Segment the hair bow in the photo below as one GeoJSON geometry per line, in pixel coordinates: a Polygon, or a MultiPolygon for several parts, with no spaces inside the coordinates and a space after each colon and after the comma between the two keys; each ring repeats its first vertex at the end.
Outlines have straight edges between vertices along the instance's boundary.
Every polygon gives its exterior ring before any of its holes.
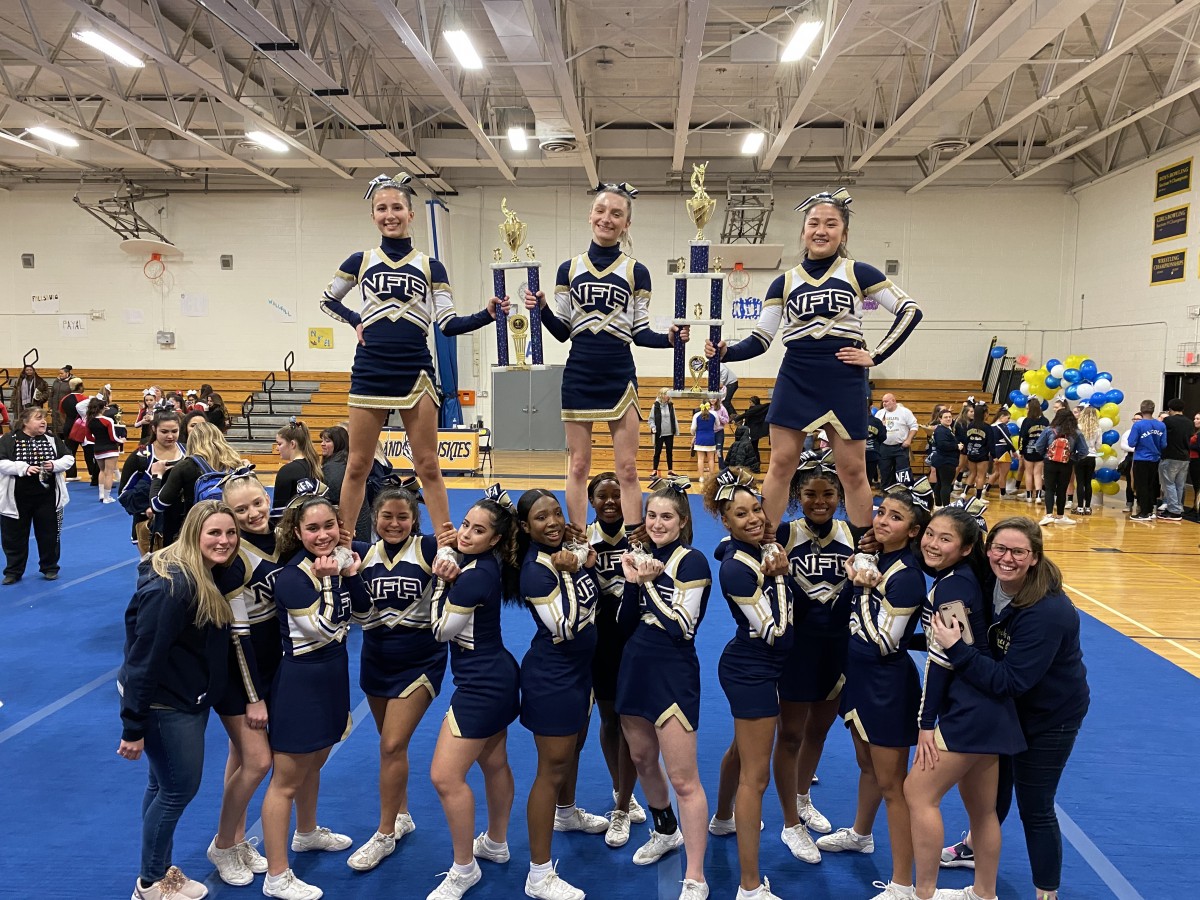
{"type": "Polygon", "coordinates": [[[298,418],[294,415],[288,417],[288,424],[294,426],[299,424],[298,418]]]}
{"type": "Polygon", "coordinates": [[[798,471],[808,471],[814,469],[829,470],[833,471],[833,465],[831,461],[832,451],[829,447],[823,450],[815,450],[805,451],[801,454],[799,466],[797,468],[798,471]]]}
{"type": "Polygon", "coordinates": [[[718,488],[715,497],[716,502],[732,500],[737,490],[742,488],[754,493],[755,481],[753,474],[745,469],[738,471],[726,468],[720,471],[717,476],[718,488]]]}
{"type": "Polygon", "coordinates": [[[964,510],[976,523],[982,531],[986,531],[986,522],[984,517],[984,513],[988,507],[988,502],[980,498],[969,498],[963,497],[947,505],[947,508],[955,508],[964,510]]]}
{"type": "Polygon", "coordinates": [[[417,502],[424,503],[424,498],[422,493],[419,478],[415,475],[411,475],[398,481],[397,487],[413,495],[417,502]]]}
{"type": "Polygon", "coordinates": [[[833,192],[824,191],[813,195],[795,207],[796,211],[806,210],[812,206],[825,203],[834,205],[848,213],[852,199],[845,188],[840,188],[833,192]]]}
{"type": "Polygon", "coordinates": [[[407,173],[401,172],[393,176],[381,174],[370,181],[362,199],[370,199],[375,192],[380,189],[386,187],[402,188],[411,182],[412,176],[407,173]]]}
{"type": "Polygon", "coordinates": [[[691,487],[691,482],[686,476],[676,475],[674,476],[661,476],[652,478],[649,482],[648,487],[651,492],[662,490],[670,490],[682,494],[686,493],[691,487]]]}
{"type": "Polygon", "coordinates": [[[496,503],[507,511],[515,513],[515,506],[508,493],[499,483],[497,483],[486,488],[484,493],[486,498],[496,503]]]}
{"type": "Polygon", "coordinates": [[[634,187],[626,182],[616,183],[609,183],[599,182],[595,188],[595,193],[610,192],[614,192],[622,194],[633,200],[638,196],[638,190],[634,187]]]}
{"type": "Polygon", "coordinates": [[[219,481],[218,485],[223,489],[228,486],[231,482],[240,479],[255,477],[255,464],[247,464],[239,467],[232,470],[219,481]]]}
{"type": "Polygon", "coordinates": [[[884,489],[884,495],[894,495],[904,493],[909,494],[914,504],[928,512],[932,509],[934,493],[931,485],[925,475],[913,481],[910,469],[897,475],[898,482],[884,489]]]}
{"type": "Polygon", "coordinates": [[[310,504],[314,504],[319,501],[326,503],[332,507],[334,504],[326,497],[324,493],[302,492],[298,492],[294,498],[285,506],[285,513],[294,508],[302,508],[310,504]]]}

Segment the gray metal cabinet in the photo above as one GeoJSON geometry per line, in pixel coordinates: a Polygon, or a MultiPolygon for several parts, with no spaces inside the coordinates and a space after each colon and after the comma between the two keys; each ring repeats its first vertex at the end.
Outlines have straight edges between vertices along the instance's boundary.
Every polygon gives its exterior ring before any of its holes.
{"type": "Polygon", "coordinates": [[[543,369],[513,370],[492,370],[492,388],[493,448],[497,450],[552,450],[561,451],[566,449],[565,433],[561,419],[561,387],[563,366],[550,366],[543,369]]]}

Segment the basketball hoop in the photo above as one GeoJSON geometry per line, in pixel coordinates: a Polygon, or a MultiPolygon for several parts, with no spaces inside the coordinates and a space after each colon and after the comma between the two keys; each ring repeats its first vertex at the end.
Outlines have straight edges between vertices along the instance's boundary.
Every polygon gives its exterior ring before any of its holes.
{"type": "Polygon", "coordinates": [[[729,287],[737,291],[742,291],[749,285],[750,281],[749,273],[745,269],[742,262],[736,262],[732,270],[727,277],[727,282],[729,287]]]}
{"type": "Polygon", "coordinates": [[[153,281],[160,279],[165,272],[166,267],[161,254],[156,252],[151,254],[151,258],[143,265],[143,272],[146,277],[153,281]]]}

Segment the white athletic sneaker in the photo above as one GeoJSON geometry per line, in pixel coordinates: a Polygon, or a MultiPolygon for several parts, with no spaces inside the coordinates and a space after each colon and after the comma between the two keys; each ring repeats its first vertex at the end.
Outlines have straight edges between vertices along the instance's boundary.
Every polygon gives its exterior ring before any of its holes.
{"type": "Polygon", "coordinates": [[[349,867],[358,871],[370,871],[380,864],[382,860],[394,852],[396,845],[396,836],[376,832],[371,838],[348,858],[347,863],[349,867]]]}
{"type": "Polygon", "coordinates": [[[679,900],[706,900],[709,896],[709,889],[706,882],[697,882],[686,878],[682,883],[682,888],[679,896],[679,900]]]}
{"type": "Polygon", "coordinates": [[[528,874],[525,885],[525,894],[529,897],[545,900],[585,900],[585,893],[567,882],[558,875],[554,868],[538,882],[531,881],[532,873],[528,874]]]}
{"type": "Polygon", "coordinates": [[[296,831],[292,836],[291,849],[296,852],[319,850],[334,852],[348,849],[352,844],[352,840],[349,836],[333,832],[328,828],[319,826],[307,834],[296,831]]]}
{"type": "Polygon", "coordinates": [[[590,834],[596,834],[605,833],[609,826],[609,820],[602,816],[587,813],[585,809],[576,806],[567,817],[562,817],[556,812],[553,828],[555,832],[567,832],[578,831],[590,834]]]}
{"type": "MultiPolygon", "coordinates": [[[[646,822],[647,818],[645,809],[639,804],[635,796],[631,796],[628,809],[629,819],[632,824],[642,824],[646,822]]],[[[612,793],[614,811],[616,809],[618,798],[618,793],[614,790],[612,793]]]]}
{"type": "Polygon", "coordinates": [[[889,881],[886,885],[882,882],[876,881],[871,885],[876,888],[883,888],[882,892],[876,895],[872,900],[913,900],[915,897],[915,891],[913,886],[906,886],[898,885],[889,881]]]}
{"type": "Polygon", "coordinates": [[[821,862],[821,855],[803,822],[795,826],[782,828],[781,839],[795,858],[810,864],[815,864],[821,862]]]}
{"type": "Polygon", "coordinates": [[[461,874],[452,870],[446,873],[444,879],[435,890],[428,894],[426,900],[460,900],[469,889],[480,881],[482,877],[482,871],[476,862],[471,873],[461,874]]]}
{"type": "Polygon", "coordinates": [[[253,836],[237,845],[242,855],[244,864],[255,874],[265,874],[268,870],[268,861],[257,850],[256,846],[259,842],[259,838],[253,836]]]}
{"type": "Polygon", "coordinates": [[[1077,524],[1075,520],[1064,515],[1057,520],[1057,524],[1066,525],[1073,525],[1077,524]]]}
{"type": "Polygon", "coordinates": [[[736,826],[735,817],[733,816],[726,820],[720,819],[714,813],[710,820],[708,827],[709,833],[715,836],[726,836],[736,833],[736,826]]]}
{"type": "Polygon", "coordinates": [[[616,848],[624,846],[629,841],[631,817],[629,813],[614,809],[610,814],[609,825],[605,837],[605,842],[609,847],[616,848]]]}
{"type": "Polygon", "coordinates": [[[208,890],[203,884],[190,879],[177,867],[171,866],[163,877],[147,888],[141,888],[139,881],[135,879],[135,886],[131,900],[201,900],[208,895],[208,890]]]}
{"type": "Polygon", "coordinates": [[[207,849],[207,858],[216,868],[220,879],[229,885],[242,886],[249,884],[253,881],[254,873],[246,866],[239,844],[223,849],[217,848],[215,836],[207,849]]]}
{"type": "Polygon", "coordinates": [[[738,892],[736,896],[738,900],[781,900],[781,898],[771,892],[769,880],[763,875],[761,884],[757,894],[752,897],[739,886],[738,892]]]}
{"type": "Polygon", "coordinates": [[[1050,514],[1046,514],[1039,522],[1039,526],[1045,526],[1053,524],[1057,521],[1054,516],[1050,514]]]}
{"type": "Polygon", "coordinates": [[[397,814],[394,825],[395,825],[394,837],[398,841],[406,835],[415,831],[415,824],[409,812],[402,812],[397,814]]]}
{"type": "Polygon", "coordinates": [[[833,852],[857,852],[867,854],[873,853],[874,849],[873,835],[861,836],[853,832],[852,828],[839,828],[835,832],[818,838],[815,843],[819,850],[833,852]]]}
{"type": "Polygon", "coordinates": [[[833,828],[827,818],[816,809],[811,800],[811,795],[797,794],[796,801],[797,814],[802,822],[811,830],[821,834],[829,834],[833,828]]]}
{"type": "Polygon", "coordinates": [[[270,875],[264,880],[263,889],[263,894],[268,897],[280,898],[278,900],[318,900],[324,895],[322,890],[299,879],[289,867],[277,880],[272,887],[270,875]]]}
{"type": "Polygon", "coordinates": [[[651,829],[648,841],[637,850],[632,858],[635,865],[646,865],[656,862],[669,852],[683,846],[683,836],[681,830],[677,828],[673,834],[663,835],[651,829]]]}
{"type": "Polygon", "coordinates": [[[934,900],[983,900],[974,891],[972,885],[962,889],[939,889],[935,895],[934,900]]]}
{"type": "Polygon", "coordinates": [[[499,849],[494,849],[488,846],[487,833],[486,830],[475,838],[473,844],[473,856],[478,859],[484,859],[501,865],[510,861],[510,852],[507,842],[501,845],[499,849]]]}

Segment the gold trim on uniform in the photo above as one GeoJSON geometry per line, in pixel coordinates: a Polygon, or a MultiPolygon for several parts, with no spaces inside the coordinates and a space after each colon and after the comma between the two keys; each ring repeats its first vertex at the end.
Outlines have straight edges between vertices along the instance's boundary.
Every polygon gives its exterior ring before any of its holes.
{"type": "Polygon", "coordinates": [[[444,717],[445,720],[453,736],[460,738],[462,738],[462,734],[454,714],[453,708],[449,707],[444,717]]]}
{"type": "Polygon", "coordinates": [[[662,713],[654,723],[656,728],[661,728],[672,719],[677,719],[684,729],[688,732],[694,732],[695,729],[677,703],[674,703],[662,713]]]}
{"type": "Polygon", "coordinates": [[[633,383],[629,382],[624,393],[616,406],[611,409],[589,409],[585,410],[573,409],[563,409],[561,416],[563,422],[581,422],[614,421],[621,419],[632,406],[637,412],[639,420],[641,419],[636,388],[633,383]]]}
{"type": "Polygon", "coordinates": [[[414,408],[420,401],[423,396],[428,396],[437,404],[437,390],[432,380],[427,372],[422,371],[419,375],[412,391],[403,397],[349,394],[348,405],[355,408],[391,410],[406,410],[414,408]]]}
{"type": "Polygon", "coordinates": [[[849,710],[843,717],[847,727],[853,727],[855,731],[862,740],[867,743],[871,743],[864,726],[856,710],[849,710]]]}
{"type": "Polygon", "coordinates": [[[422,674],[415,680],[398,695],[396,699],[407,699],[411,696],[418,690],[422,688],[428,691],[431,700],[436,698],[437,692],[428,678],[425,674],[422,674]]]}
{"type": "Polygon", "coordinates": [[[828,410],[808,424],[803,426],[798,430],[806,433],[810,433],[823,428],[830,428],[842,438],[845,440],[852,440],[847,429],[840,421],[836,414],[832,410],[828,410]]]}
{"type": "Polygon", "coordinates": [[[843,690],[846,682],[845,676],[843,673],[839,678],[833,689],[825,699],[826,700],[832,700],[839,697],[843,690]]]}

